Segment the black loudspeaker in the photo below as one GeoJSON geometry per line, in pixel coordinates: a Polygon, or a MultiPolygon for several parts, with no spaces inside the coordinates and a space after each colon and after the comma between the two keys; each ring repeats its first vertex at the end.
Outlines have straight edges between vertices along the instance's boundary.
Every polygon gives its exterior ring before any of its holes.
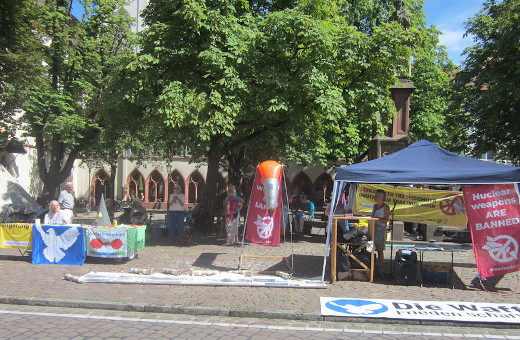
{"type": "Polygon", "coordinates": [[[399,250],[396,254],[395,260],[394,271],[394,279],[397,284],[407,285],[411,285],[417,282],[418,278],[418,272],[417,253],[413,251],[409,250],[399,250]]]}

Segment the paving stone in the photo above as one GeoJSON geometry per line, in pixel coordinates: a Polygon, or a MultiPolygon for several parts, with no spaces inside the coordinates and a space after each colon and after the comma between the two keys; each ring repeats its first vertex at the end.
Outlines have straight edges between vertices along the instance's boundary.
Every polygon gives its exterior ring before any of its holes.
{"type": "MultiPolygon", "coordinates": [[[[0,269],[6,273],[0,282],[0,302],[33,305],[46,304],[50,306],[82,306],[93,308],[154,312],[185,313],[193,315],[209,315],[256,316],[320,321],[324,319],[320,316],[320,296],[340,297],[448,301],[464,301],[506,303],[520,303],[519,295],[508,297],[488,294],[477,287],[472,287],[471,282],[476,273],[475,259],[472,251],[456,254],[455,261],[456,288],[452,290],[448,285],[429,285],[425,287],[395,285],[391,279],[382,279],[372,283],[360,281],[341,281],[332,285],[328,284],[326,289],[303,289],[224,287],[104,284],[78,284],[62,280],[64,273],[82,275],[92,271],[129,271],[130,267],[149,268],[199,268],[225,270],[236,269],[241,252],[240,248],[220,246],[221,242],[212,236],[204,238],[194,235],[192,247],[180,247],[172,245],[165,239],[147,242],[147,247],[139,251],[139,258],[129,262],[116,264],[112,260],[88,259],[83,266],[33,265],[15,249],[0,249],[0,269]]],[[[325,240],[324,236],[313,236],[293,244],[287,243],[268,248],[250,244],[244,246],[243,253],[251,255],[273,255],[290,256],[294,250],[295,277],[313,277],[321,275],[325,240]]],[[[278,261],[250,258],[248,265],[263,269],[284,264],[278,261]]],[[[427,261],[447,265],[451,255],[437,252],[426,256],[427,261]]],[[[506,275],[498,287],[509,291],[516,286],[516,277],[506,275]]],[[[389,249],[385,253],[386,261],[384,271],[390,272],[389,249]]],[[[385,321],[386,330],[399,330],[390,326],[385,321]]],[[[159,320],[168,320],[158,315],[159,320]]],[[[113,312],[106,312],[111,317],[113,312]]]]}

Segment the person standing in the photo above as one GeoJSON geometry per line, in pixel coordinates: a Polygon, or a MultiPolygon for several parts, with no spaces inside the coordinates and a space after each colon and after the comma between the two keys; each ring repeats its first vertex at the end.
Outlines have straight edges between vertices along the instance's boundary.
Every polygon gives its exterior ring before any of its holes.
{"type": "Polygon", "coordinates": [[[74,215],[73,211],[75,204],[75,199],[73,191],[73,182],[66,182],[64,190],[60,191],[57,202],[59,203],[62,212],[66,217],[70,224],[74,215]]]}
{"type": "Polygon", "coordinates": [[[301,204],[300,209],[294,212],[294,222],[295,230],[296,234],[302,235],[303,233],[304,225],[305,221],[311,221],[314,217],[315,207],[314,203],[310,201],[308,195],[304,194],[300,199],[301,204]]]}
{"type": "Polygon", "coordinates": [[[390,209],[388,205],[384,201],[386,197],[386,192],[383,190],[376,190],[375,197],[375,202],[377,202],[373,206],[371,217],[378,218],[380,220],[375,221],[374,240],[374,244],[376,248],[377,254],[377,266],[380,271],[383,264],[384,258],[384,254],[386,238],[386,230],[387,226],[390,216],[390,209]]]}
{"type": "Polygon", "coordinates": [[[174,189],[174,193],[169,196],[168,205],[168,212],[167,216],[168,222],[168,235],[169,239],[173,240],[174,238],[178,243],[184,235],[184,208],[185,196],[182,192],[179,184],[175,184],[174,189]]]}
{"type": "Polygon", "coordinates": [[[233,186],[229,186],[226,199],[224,201],[225,220],[226,236],[226,241],[225,245],[228,246],[234,243],[238,243],[238,229],[240,217],[240,210],[243,208],[244,200],[236,194],[236,190],[233,186]]]}

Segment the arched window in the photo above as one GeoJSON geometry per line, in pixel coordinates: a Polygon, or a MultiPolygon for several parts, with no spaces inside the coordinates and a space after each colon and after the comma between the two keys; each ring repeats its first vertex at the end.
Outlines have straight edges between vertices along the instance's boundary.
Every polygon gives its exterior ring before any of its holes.
{"type": "Polygon", "coordinates": [[[101,196],[103,194],[105,200],[109,192],[110,178],[109,174],[103,169],[99,169],[94,175],[92,181],[92,188],[93,186],[92,194],[94,201],[94,206],[98,206],[100,202],[101,196]]]}
{"type": "Polygon", "coordinates": [[[164,179],[161,174],[158,170],[153,170],[148,179],[148,194],[147,201],[152,203],[161,202],[165,202],[165,192],[164,179]]]}
{"type": "Polygon", "coordinates": [[[198,170],[194,170],[188,178],[188,190],[187,199],[188,203],[200,203],[202,199],[203,191],[204,193],[205,182],[202,176],[198,170]]]}
{"type": "Polygon", "coordinates": [[[315,191],[314,194],[315,204],[323,204],[330,199],[332,191],[333,185],[333,181],[331,177],[328,173],[322,173],[316,180],[314,183],[314,187],[315,191]]]}
{"type": "Polygon", "coordinates": [[[294,178],[291,183],[292,184],[291,189],[292,187],[291,193],[294,197],[294,195],[299,196],[303,194],[313,195],[312,188],[312,183],[309,177],[303,172],[299,172],[294,178]]]}
{"type": "Polygon", "coordinates": [[[127,200],[129,199],[140,198],[144,200],[144,176],[136,169],[128,176],[127,181],[127,195],[126,193],[127,200]]]}
{"type": "Polygon", "coordinates": [[[181,188],[183,193],[185,192],[185,182],[181,174],[178,170],[174,170],[169,174],[168,179],[168,195],[170,195],[174,193],[174,185],[179,184],[181,188]]]}

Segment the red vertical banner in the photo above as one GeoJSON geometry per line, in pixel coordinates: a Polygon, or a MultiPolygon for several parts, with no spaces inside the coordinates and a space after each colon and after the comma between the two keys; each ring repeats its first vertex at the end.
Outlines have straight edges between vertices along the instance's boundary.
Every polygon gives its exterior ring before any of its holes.
{"type": "MultiPolygon", "coordinates": [[[[257,170],[255,176],[251,198],[249,205],[248,214],[246,224],[246,231],[245,238],[254,243],[266,246],[279,246],[280,242],[280,236],[282,212],[282,191],[280,186],[278,193],[278,203],[271,218],[270,216],[265,201],[265,197],[263,189],[262,179],[258,169],[257,170]]],[[[278,184],[282,185],[282,174],[280,174],[278,184]]]]}
{"type": "Polygon", "coordinates": [[[519,253],[520,231],[520,201],[514,184],[492,184],[467,187],[463,189],[466,206],[469,226],[471,231],[478,272],[483,278],[514,272],[520,269],[519,253]]]}

